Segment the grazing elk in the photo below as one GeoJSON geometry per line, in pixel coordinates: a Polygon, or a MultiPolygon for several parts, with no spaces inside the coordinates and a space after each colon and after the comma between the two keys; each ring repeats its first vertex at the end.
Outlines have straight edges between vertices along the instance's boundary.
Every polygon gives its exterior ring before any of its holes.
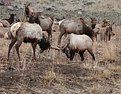
{"type": "Polygon", "coordinates": [[[79,34],[85,34],[89,36],[91,38],[93,38],[93,31],[85,22],[83,18],[80,18],[80,20],[75,20],[65,19],[60,25],[60,34],[58,40],[58,45],[62,44],[61,43],[61,39],[64,34],[72,34],[70,33],[79,34]]]}
{"type": "Polygon", "coordinates": [[[68,40],[66,44],[61,48],[56,47],[52,46],[50,47],[53,49],[62,50],[64,54],[65,53],[68,59],[69,58],[71,60],[73,60],[75,53],[78,53],[80,55],[82,62],[84,60],[84,56],[83,55],[86,50],[90,53],[94,61],[95,59],[95,57],[92,49],[93,45],[93,43],[92,39],[88,36],[84,34],[82,35],[77,35],[73,33],[72,32],[69,36],[68,34],[68,40]]]}
{"type": "Polygon", "coordinates": [[[35,23],[39,24],[42,28],[43,31],[47,31],[48,35],[48,41],[52,36],[52,31],[51,33],[52,29],[53,19],[52,17],[39,17],[39,12],[35,13],[34,12],[32,13],[31,14],[29,18],[29,22],[31,23],[35,23]]]}
{"type": "Polygon", "coordinates": [[[10,29],[11,43],[9,44],[8,55],[8,59],[9,61],[9,56],[11,49],[16,42],[15,49],[16,47],[16,49],[19,60],[20,60],[19,47],[21,46],[22,42],[28,43],[27,42],[31,43],[33,50],[33,59],[36,59],[35,54],[35,52],[37,44],[38,44],[41,50],[41,52],[42,52],[50,47],[50,43],[45,37],[44,32],[43,32],[41,27],[39,27],[41,26],[35,23],[31,24],[33,23],[24,22],[26,23],[20,22],[16,22],[18,23],[13,24],[10,29]]]}

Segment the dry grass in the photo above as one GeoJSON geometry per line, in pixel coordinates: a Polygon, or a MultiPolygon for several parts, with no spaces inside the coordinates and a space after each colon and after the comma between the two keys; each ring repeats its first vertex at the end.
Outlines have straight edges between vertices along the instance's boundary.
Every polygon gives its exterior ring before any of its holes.
{"type": "Polygon", "coordinates": [[[116,49],[117,51],[115,43],[111,41],[112,42],[104,43],[102,44],[103,48],[102,46],[102,55],[104,59],[109,60],[117,60],[118,59],[116,49]]]}
{"type": "MultiPolygon", "coordinates": [[[[6,83],[9,82],[14,81],[12,80],[9,81],[10,77],[14,79],[15,86],[14,84],[13,86],[19,89],[19,91],[23,90],[25,94],[30,94],[27,92],[32,92],[36,94],[38,92],[45,92],[45,94],[49,94],[52,92],[59,94],[67,94],[68,91],[71,94],[82,94],[88,94],[86,93],[93,94],[107,94],[107,91],[109,94],[110,88],[113,89],[115,88],[117,84],[119,85],[117,91],[111,91],[115,94],[120,91],[121,82],[119,78],[114,74],[120,74],[121,70],[121,66],[117,63],[114,61],[120,60],[119,55],[120,57],[119,53],[117,53],[121,51],[120,47],[121,43],[120,42],[120,37],[115,36],[117,37],[115,38],[119,38],[119,40],[112,39],[111,41],[106,43],[102,42],[98,43],[99,42],[94,42],[93,47],[94,45],[94,53],[96,57],[96,61],[94,63],[91,59],[91,57],[88,52],[84,54],[85,58],[86,59],[82,62],[80,61],[80,57],[78,56],[75,57],[73,62],[69,62],[63,53],[58,54],[58,52],[53,50],[52,49],[49,53],[45,51],[45,52],[41,54],[39,53],[39,49],[38,47],[36,51],[37,59],[36,61],[32,61],[32,49],[30,44],[24,44],[24,42],[20,48],[20,52],[22,61],[20,62],[19,63],[18,58],[16,55],[15,49],[11,50],[11,55],[10,62],[7,62],[6,59],[9,41],[4,39],[0,39],[1,42],[0,47],[0,58],[1,62],[0,67],[0,73],[4,74],[3,75],[0,79],[1,87],[4,88],[6,83]],[[10,65],[14,67],[15,71],[12,72],[13,71],[8,70],[10,66],[10,65]],[[20,86],[18,88],[17,86],[18,82],[20,86]],[[100,62],[98,61],[102,61],[103,67],[100,62]],[[44,91],[43,88],[47,90],[48,91],[44,91]],[[108,62],[110,61],[114,62],[112,63],[108,62]],[[9,80],[6,82],[5,79],[9,80]],[[95,64],[97,66],[94,68],[95,64]],[[20,67],[21,65],[22,63],[22,67],[20,67]],[[10,76],[9,79],[7,77],[10,76]],[[25,88],[24,86],[26,86],[26,90],[25,88]],[[103,88],[106,87],[107,89],[103,88]],[[37,91],[33,90],[36,89],[37,91]],[[7,72],[7,76],[6,75],[7,72]]],[[[57,45],[57,41],[55,41],[58,37],[58,32],[54,32],[56,33],[53,33],[54,38],[53,39],[53,45],[57,45]]],[[[12,92],[10,89],[7,90],[12,92]]],[[[14,90],[18,91],[17,89],[14,90]]],[[[11,87],[12,88],[10,85],[9,88],[11,87]]]]}
{"type": "Polygon", "coordinates": [[[93,71],[91,72],[90,76],[86,77],[86,79],[95,81],[98,80],[103,80],[107,78],[110,78],[112,74],[112,72],[111,71],[107,69],[103,70],[97,69],[99,70],[93,71]]]}
{"type": "Polygon", "coordinates": [[[119,72],[121,72],[121,66],[117,65],[112,65],[108,68],[112,71],[119,72]]]}
{"type": "Polygon", "coordinates": [[[45,76],[44,77],[47,81],[47,83],[45,84],[49,85],[53,82],[52,81],[56,79],[56,73],[54,72],[54,68],[50,68],[49,70],[45,70],[45,76]]]}

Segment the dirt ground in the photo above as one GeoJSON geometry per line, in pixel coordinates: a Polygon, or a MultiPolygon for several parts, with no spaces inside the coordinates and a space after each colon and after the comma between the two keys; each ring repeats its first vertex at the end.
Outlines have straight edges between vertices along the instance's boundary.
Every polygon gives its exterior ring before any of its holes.
{"type": "MultiPolygon", "coordinates": [[[[0,38],[0,94],[120,94],[121,90],[121,62],[120,64],[121,58],[121,35],[121,31],[119,27],[113,27],[114,31],[116,35],[108,42],[107,43],[103,42],[94,42],[94,51],[96,58],[96,62],[93,62],[91,57],[86,51],[85,54],[85,59],[82,63],[78,54],[74,59],[74,61],[70,62],[65,56],[63,53],[57,53],[59,52],[54,50],[46,51],[40,55],[39,48],[38,46],[36,53],[37,53],[37,59],[36,61],[32,61],[32,49],[30,44],[24,44],[24,42],[20,48],[21,60],[19,62],[16,53],[15,48],[12,49],[9,62],[6,60],[7,56],[8,44],[9,46],[10,41],[3,38],[0,38]]],[[[53,32],[53,43],[56,44],[57,38],[59,33],[55,32],[54,34],[53,32]]]]}
{"type": "MultiPolygon", "coordinates": [[[[10,61],[7,61],[7,57],[8,47],[10,41],[3,38],[4,33],[9,30],[8,28],[0,29],[0,94],[121,94],[121,37],[121,26],[113,26],[113,31],[115,34],[110,41],[106,42],[100,41],[94,41],[93,46],[94,53],[97,60],[94,62],[88,52],[85,52],[84,57],[85,55],[85,60],[82,62],[80,58],[77,54],[72,62],[69,61],[64,54],[55,50],[45,51],[44,53],[40,53],[39,47],[37,47],[36,54],[37,60],[32,62],[32,49],[30,44],[24,44],[24,42],[20,48],[21,61],[19,61],[14,47],[12,50],[10,56],[10,61]]],[[[32,2],[31,5],[36,11],[42,11],[42,14],[53,15],[58,18],[67,17],[67,18],[74,17],[78,17],[82,16],[88,18],[93,16],[100,20],[105,18],[115,22],[120,25],[121,13],[121,1],[119,0],[62,0],[12,0],[12,5],[13,9],[10,9],[5,6],[0,5],[0,18],[7,18],[9,13],[16,13],[19,18],[23,20],[23,13],[24,15],[23,7],[25,2],[32,2]]],[[[56,45],[59,33],[60,32],[53,32],[53,45],[56,45]]]]}

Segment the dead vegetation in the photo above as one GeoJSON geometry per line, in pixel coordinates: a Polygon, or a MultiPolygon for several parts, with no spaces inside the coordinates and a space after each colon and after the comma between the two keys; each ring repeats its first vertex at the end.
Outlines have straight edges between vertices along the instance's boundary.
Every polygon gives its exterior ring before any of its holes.
{"type": "MultiPolygon", "coordinates": [[[[10,61],[9,62],[6,60],[7,56],[8,44],[11,42],[2,38],[0,40],[1,41],[0,46],[0,93],[3,94],[56,94],[112,94],[120,94],[121,90],[121,66],[120,62],[121,50],[120,48],[121,44],[121,38],[119,32],[120,32],[117,28],[115,31],[116,35],[111,39],[111,41],[106,43],[102,42],[95,42],[94,45],[94,53],[96,57],[96,62],[92,62],[90,55],[88,55],[86,51],[84,55],[85,59],[82,63],[78,55],[74,58],[73,62],[69,62],[63,53],[58,54],[58,51],[53,50],[47,51],[42,54],[39,53],[39,48],[37,48],[37,58],[36,62],[31,60],[32,54],[32,49],[30,44],[22,44],[20,51],[22,61],[19,62],[17,57],[16,54],[15,48],[12,49],[10,61]]],[[[53,33],[53,44],[57,44],[58,32],[54,32],[56,33],[53,33]]]]}

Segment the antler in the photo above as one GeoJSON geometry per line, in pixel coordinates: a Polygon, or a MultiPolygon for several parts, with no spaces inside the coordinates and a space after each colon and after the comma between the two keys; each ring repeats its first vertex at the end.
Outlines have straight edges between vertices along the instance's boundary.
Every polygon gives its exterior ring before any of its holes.
{"type": "Polygon", "coordinates": [[[50,49],[61,50],[63,49],[60,47],[55,46],[51,46],[50,49]]]}

